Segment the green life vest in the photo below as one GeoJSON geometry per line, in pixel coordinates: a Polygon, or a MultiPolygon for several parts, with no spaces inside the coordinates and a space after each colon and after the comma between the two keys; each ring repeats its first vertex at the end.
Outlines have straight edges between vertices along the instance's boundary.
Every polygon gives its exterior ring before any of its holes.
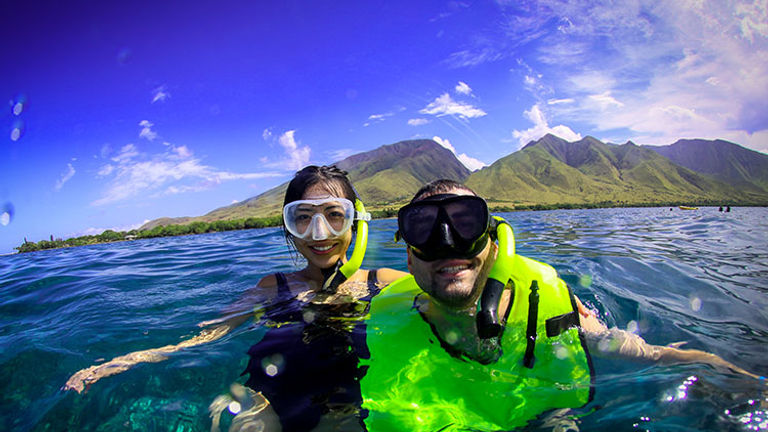
{"type": "Polygon", "coordinates": [[[362,363],[368,369],[361,381],[363,407],[369,411],[365,422],[369,431],[506,430],[522,426],[540,413],[557,408],[580,407],[592,399],[592,364],[578,330],[578,314],[571,292],[552,267],[515,254],[513,259],[512,286],[514,297],[501,340],[502,356],[495,362],[485,365],[469,359],[452,355],[441,346],[441,342],[414,306],[414,299],[421,291],[411,275],[392,283],[372,300],[367,330],[367,342],[371,357],[362,363]],[[530,312],[539,318],[535,319],[535,338],[526,337],[534,330],[527,325],[530,312]],[[538,285],[538,305],[532,299],[530,286],[535,279],[538,285]],[[529,367],[523,365],[527,350],[529,367]]]}

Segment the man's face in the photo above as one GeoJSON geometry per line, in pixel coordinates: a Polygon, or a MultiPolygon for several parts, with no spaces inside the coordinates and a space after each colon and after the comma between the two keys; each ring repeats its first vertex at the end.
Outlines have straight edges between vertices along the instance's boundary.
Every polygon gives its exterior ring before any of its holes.
{"type": "MultiPolygon", "coordinates": [[[[415,256],[409,247],[408,252],[408,268],[420,288],[441,304],[453,309],[464,309],[475,304],[481,293],[491,267],[495,259],[497,247],[489,239],[487,245],[475,256],[471,258],[449,258],[432,261],[424,261],[415,256]]],[[[456,189],[448,193],[460,195],[470,195],[467,191],[456,189]]]]}

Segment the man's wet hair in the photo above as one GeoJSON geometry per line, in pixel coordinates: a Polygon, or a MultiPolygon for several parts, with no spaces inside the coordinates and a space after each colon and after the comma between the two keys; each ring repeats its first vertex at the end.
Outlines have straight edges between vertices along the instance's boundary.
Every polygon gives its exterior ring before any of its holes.
{"type": "Polygon", "coordinates": [[[448,193],[456,189],[468,192],[476,196],[478,195],[470,188],[463,184],[453,180],[447,179],[438,179],[426,184],[418,190],[410,202],[412,203],[428,197],[439,194],[448,193]]]}

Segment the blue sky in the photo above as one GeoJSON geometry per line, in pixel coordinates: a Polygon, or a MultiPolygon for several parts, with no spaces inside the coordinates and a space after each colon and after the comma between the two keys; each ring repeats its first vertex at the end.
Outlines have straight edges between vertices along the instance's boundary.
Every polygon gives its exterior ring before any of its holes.
{"type": "Polygon", "coordinates": [[[194,216],[251,197],[287,180],[302,165],[331,163],[349,155],[406,139],[433,138],[452,150],[470,169],[477,169],[550,132],[572,141],[588,135],[614,143],[670,144],[680,138],[723,138],[762,152],[768,152],[768,1],[675,0],[553,1],[369,1],[95,2],[3,1],[0,7],[3,66],[0,70],[0,96],[6,100],[0,138],[0,253],[7,253],[24,241],[96,233],[106,229],[126,230],[161,216],[194,216]]]}

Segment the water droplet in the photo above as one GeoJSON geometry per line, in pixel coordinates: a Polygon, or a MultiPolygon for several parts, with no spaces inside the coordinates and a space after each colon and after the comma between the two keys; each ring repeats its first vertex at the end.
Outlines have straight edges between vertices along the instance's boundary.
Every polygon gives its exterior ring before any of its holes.
{"type": "Polygon", "coordinates": [[[560,345],[555,348],[555,354],[558,359],[562,360],[568,357],[568,351],[564,346],[560,345]]]}
{"type": "Polygon", "coordinates": [[[0,216],[0,224],[6,226],[10,224],[13,219],[14,213],[14,208],[11,202],[7,202],[2,205],[0,216]]]}
{"type": "Polygon", "coordinates": [[[690,305],[691,309],[695,312],[697,312],[701,309],[702,305],[702,301],[699,297],[693,296],[690,300],[690,305]]]}
{"type": "Polygon", "coordinates": [[[232,414],[236,415],[240,412],[242,408],[240,403],[236,401],[232,401],[228,406],[228,409],[232,414]]]}
{"type": "Polygon", "coordinates": [[[279,352],[270,356],[266,357],[262,359],[262,367],[267,375],[271,376],[275,376],[281,372],[281,369],[284,363],[284,358],[279,352]]]}
{"type": "Polygon", "coordinates": [[[24,126],[22,121],[21,120],[17,120],[13,122],[13,123],[10,135],[10,139],[13,141],[18,141],[21,137],[23,134],[24,130],[24,126]]]}
{"type": "Polygon", "coordinates": [[[312,323],[315,319],[315,313],[312,311],[305,311],[302,316],[304,321],[307,323],[312,323]]]}
{"type": "Polygon", "coordinates": [[[637,333],[638,329],[638,324],[636,321],[632,320],[627,324],[627,331],[633,333],[637,333]]]}
{"type": "Polygon", "coordinates": [[[457,332],[452,330],[447,333],[445,337],[446,341],[450,344],[454,344],[458,341],[459,337],[457,332]]]}

